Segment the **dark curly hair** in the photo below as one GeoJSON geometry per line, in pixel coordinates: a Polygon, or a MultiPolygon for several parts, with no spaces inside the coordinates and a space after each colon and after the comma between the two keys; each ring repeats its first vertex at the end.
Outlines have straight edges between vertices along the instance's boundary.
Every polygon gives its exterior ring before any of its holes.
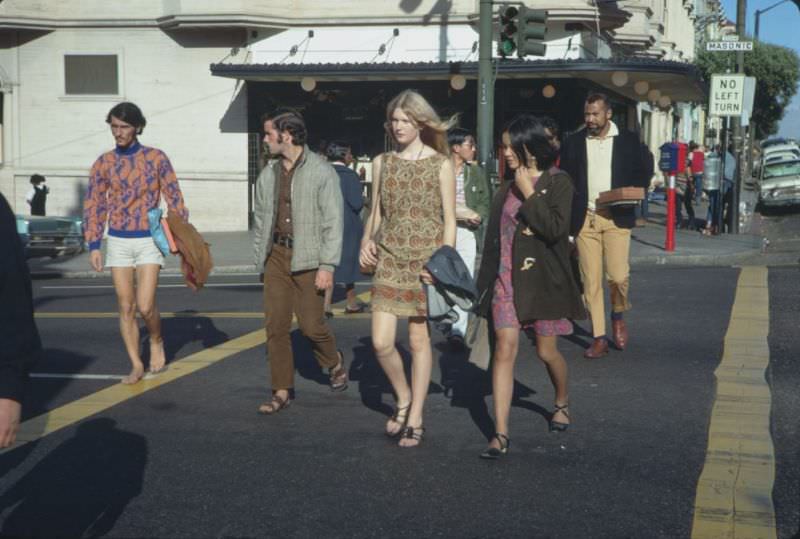
{"type": "Polygon", "coordinates": [[[289,109],[279,109],[271,113],[264,114],[261,119],[263,124],[267,121],[271,121],[276,131],[280,133],[286,131],[292,136],[293,144],[297,146],[303,146],[307,140],[307,131],[304,119],[299,112],[289,109]]]}
{"type": "Polygon", "coordinates": [[[108,113],[106,119],[106,123],[110,125],[112,117],[114,117],[135,127],[137,134],[141,134],[146,124],[146,120],[140,108],[132,102],[121,102],[113,107],[108,113]]]}

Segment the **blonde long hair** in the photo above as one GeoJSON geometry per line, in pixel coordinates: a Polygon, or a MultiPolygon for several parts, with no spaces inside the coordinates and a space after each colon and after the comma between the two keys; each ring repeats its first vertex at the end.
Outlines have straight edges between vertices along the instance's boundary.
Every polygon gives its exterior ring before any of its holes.
{"type": "Polygon", "coordinates": [[[392,116],[395,110],[400,109],[420,128],[420,138],[423,143],[431,147],[441,154],[449,155],[450,149],[447,140],[447,131],[457,123],[457,114],[445,121],[441,120],[437,113],[425,98],[415,90],[408,89],[403,91],[391,100],[387,106],[385,129],[388,135],[394,140],[394,136],[391,127],[392,116]]]}

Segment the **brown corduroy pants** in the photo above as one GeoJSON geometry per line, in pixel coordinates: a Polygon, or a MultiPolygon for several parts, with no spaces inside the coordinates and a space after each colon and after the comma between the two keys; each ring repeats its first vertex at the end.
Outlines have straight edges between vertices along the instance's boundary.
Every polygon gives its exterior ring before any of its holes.
{"type": "Polygon", "coordinates": [[[329,369],[336,366],[339,362],[335,338],[324,317],[324,297],[315,287],[316,270],[292,273],[290,267],[292,250],[283,246],[274,245],[265,265],[264,284],[264,305],[267,352],[270,364],[272,391],[294,388],[294,361],[290,337],[293,314],[296,315],[300,331],[311,341],[314,354],[321,367],[329,369]]]}

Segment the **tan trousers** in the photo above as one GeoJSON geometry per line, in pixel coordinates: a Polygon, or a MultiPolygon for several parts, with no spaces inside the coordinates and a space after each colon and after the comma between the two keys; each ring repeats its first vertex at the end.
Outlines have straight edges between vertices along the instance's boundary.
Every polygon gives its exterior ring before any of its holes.
{"type": "Polygon", "coordinates": [[[292,250],[275,244],[266,262],[264,278],[264,301],[265,323],[267,338],[267,351],[271,369],[272,391],[294,388],[294,362],[290,336],[292,325],[293,312],[297,317],[300,330],[311,342],[314,354],[321,368],[334,368],[338,363],[336,340],[324,317],[323,294],[317,291],[315,285],[316,269],[292,274],[290,267],[292,250]]]}
{"type": "Polygon", "coordinates": [[[605,278],[608,282],[613,313],[621,313],[631,308],[628,300],[629,284],[629,257],[631,230],[616,227],[609,213],[602,211],[598,213],[587,211],[584,224],[576,240],[580,270],[584,291],[584,301],[590,314],[594,337],[601,337],[606,335],[603,281],[603,268],[605,264],[605,278]]]}

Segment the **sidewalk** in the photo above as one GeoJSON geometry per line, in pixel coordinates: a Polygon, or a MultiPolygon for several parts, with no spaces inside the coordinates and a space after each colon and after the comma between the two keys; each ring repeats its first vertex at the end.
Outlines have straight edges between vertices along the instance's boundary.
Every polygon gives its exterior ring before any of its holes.
{"type": "MultiPolygon", "coordinates": [[[[650,202],[647,225],[634,228],[632,234],[630,261],[632,265],[664,264],[690,266],[726,266],[746,263],[760,257],[763,237],[748,232],[749,227],[745,226],[739,235],[725,234],[714,236],[704,236],[699,231],[675,230],[675,250],[669,253],[664,250],[666,234],[666,202],[650,202]]],[[[697,221],[704,221],[707,213],[707,206],[705,202],[694,208],[697,221]]],[[[683,209],[684,220],[687,214],[683,209]]]]}
{"type": "MultiPolygon", "coordinates": [[[[650,215],[646,226],[634,228],[632,236],[630,261],[632,265],[681,265],[724,266],[744,263],[760,256],[762,244],[762,237],[745,233],[737,235],[702,236],[698,231],[676,230],[676,250],[671,253],[664,251],[666,206],[660,202],[650,202],[650,215]]],[[[252,261],[253,241],[252,231],[205,233],[204,237],[210,245],[215,265],[213,274],[253,273],[257,271],[252,261]]],[[[29,260],[29,266],[34,278],[69,278],[92,277],[100,275],[90,270],[88,252],[75,256],[52,259],[42,258],[29,260]]],[[[163,274],[180,274],[180,268],[175,257],[168,257],[163,274]]],[[[705,216],[705,205],[695,209],[698,218],[705,216]]]]}

